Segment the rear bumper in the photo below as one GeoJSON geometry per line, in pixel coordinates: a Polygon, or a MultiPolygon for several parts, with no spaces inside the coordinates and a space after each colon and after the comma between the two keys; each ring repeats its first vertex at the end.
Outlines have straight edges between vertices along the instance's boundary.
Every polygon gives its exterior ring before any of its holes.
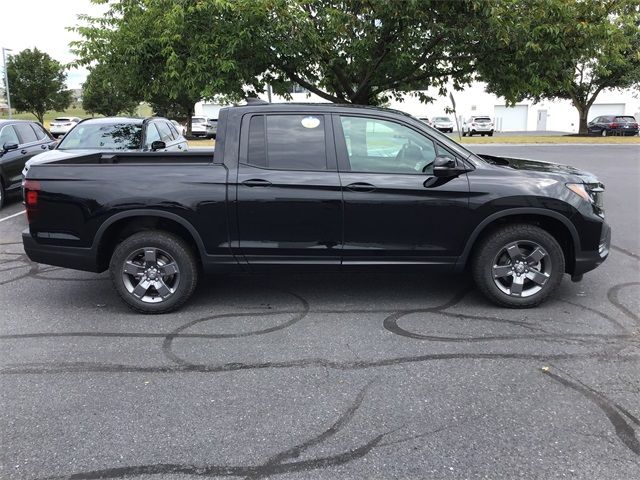
{"type": "Polygon", "coordinates": [[[97,256],[95,252],[92,248],[73,247],[66,246],[42,244],[34,240],[28,229],[22,232],[23,243],[24,249],[29,259],[35,262],[50,265],[67,268],[92,272],[98,272],[102,271],[97,264],[97,256]]]}
{"type": "Polygon", "coordinates": [[[599,247],[598,251],[581,251],[576,254],[574,270],[572,273],[573,276],[579,276],[596,268],[605,261],[609,254],[611,239],[611,230],[607,223],[603,223],[603,224],[599,247]]]}

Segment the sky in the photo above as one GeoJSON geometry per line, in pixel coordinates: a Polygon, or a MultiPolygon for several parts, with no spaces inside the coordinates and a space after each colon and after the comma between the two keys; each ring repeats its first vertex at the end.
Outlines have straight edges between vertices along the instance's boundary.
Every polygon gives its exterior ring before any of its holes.
{"type": "MultiPolygon", "coordinates": [[[[94,5],[88,0],[0,0],[0,46],[13,50],[10,54],[18,53],[22,50],[36,47],[40,50],[48,53],[51,57],[64,64],[71,62],[75,58],[69,47],[69,42],[80,39],[76,33],[67,31],[67,27],[74,26],[78,23],[77,15],[82,13],[97,16],[104,11],[104,6],[94,5]]],[[[86,77],[87,73],[86,69],[71,69],[67,72],[67,84],[69,88],[80,88],[86,77]]],[[[0,61],[0,67],[4,68],[0,61]]]]}

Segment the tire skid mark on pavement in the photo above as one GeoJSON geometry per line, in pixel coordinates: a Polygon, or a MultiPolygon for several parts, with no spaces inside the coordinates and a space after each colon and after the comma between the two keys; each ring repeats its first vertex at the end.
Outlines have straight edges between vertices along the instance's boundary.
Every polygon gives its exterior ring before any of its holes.
{"type": "Polygon", "coordinates": [[[566,387],[578,392],[601,409],[613,426],[617,436],[624,445],[635,454],[640,456],[640,442],[637,437],[633,425],[628,422],[624,417],[625,415],[636,426],[640,426],[640,420],[624,408],[615,403],[602,393],[578,381],[572,381],[548,370],[544,372],[546,376],[566,387]]]}
{"type": "MultiPolygon", "coordinates": [[[[466,285],[443,304],[432,307],[391,311],[369,309],[313,310],[305,298],[293,292],[281,290],[297,299],[301,307],[216,314],[190,321],[168,332],[70,332],[32,333],[0,336],[0,340],[69,337],[163,338],[161,351],[172,364],[149,366],[91,362],[58,362],[10,364],[0,368],[0,375],[13,375],[77,373],[180,373],[209,374],[250,370],[323,368],[344,371],[366,370],[429,362],[478,360],[491,361],[539,362],[595,360],[640,363],[640,355],[607,352],[606,347],[612,345],[622,347],[639,344],[640,340],[616,319],[599,310],[563,299],[558,300],[593,313],[608,322],[618,332],[614,334],[566,333],[549,331],[533,322],[451,312],[472,290],[466,285]],[[259,336],[292,327],[307,317],[310,312],[344,314],[348,313],[387,314],[382,323],[383,329],[404,338],[441,343],[470,343],[528,340],[587,345],[595,348],[585,352],[541,354],[518,352],[494,352],[435,353],[366,360],[337,361],[323,358],[309,358],[262,362],[192,363],[174,352],[174,340],[183,338],[218,340],[259,336]],[[529,331],[521,334],[482,336],[438,336],[413,332],[397,324],[401,319],[412,314],[427,314],[427,318],[440,315],[445,317],[502,324],[529,331]],[[291,315],[289,319],[276,325],[258,330],[234,333],[190,333],[185,330],[222,318],[291,315]]],[[[55,478],[98,479],[160,474],[180,474],[200,476],[230,476],[257,479],[285,473],[302,472],[345,464],[365,456],[373,449],[406,441],[426,435],[417,435],[396,441],[381,441],[398,429],[372,436],[361,445],[336,455],[298,461],[290,461],[300,456],[303,451],[326,441],[346,425],[361,405],[370,383],[358,395],[355,401],[328,429],[309,440],[274,455],[261,465],[229,466],[204,465],[200,466],[169,463],[110,468],[75,473],[55,478]]],[[[640,455],[640,447],[633,425],[640,425],[640,421],[633,413],[584,384],[576,383],[553,373],[546,372],[551,379],[580,393],[601,408],[612,424],[620,441],[635,454],[640,455]]],[[[0,286],[28,277],[44,280],[86,281],[91,279],[46,277],[47,273],[57,271],[59,267],[43,267],[29,261],[24,253],[6,253],[16,257],[0,264],[22,263],[16,267],[8,267],[0,272],[29,268],[25,274],[0,282],[0,286]]],[[[620,290],[640,284],[632,282],[615,285],[608,290],[607,297],[612,306],[637,323],[639,317],[620,301],[620,290]]]]}
{"type": "Polygon", "coordinates": [[[329,440],[342,430],[351,422],[362,405],[372,382],[368,382],[359,392],[353,402],[328,428],[311,438],[269,457],[264,463],[257,465],[194,465],[175,463],[164,463],[107,468],[98,470],[84,471],[58,476],[40,477],[39,480],[70,479],[102,479],[132,477],[136,476],[180,474],[197,476],[242,477],[255,480],[266,477],[290,473],[299,473],[346,464],[365,456],[385,438],[398,430],[392,430],[373,436],[361,445],[334,455],[295,461],[289,461],[299,458],[302,453],[329,440]]]}

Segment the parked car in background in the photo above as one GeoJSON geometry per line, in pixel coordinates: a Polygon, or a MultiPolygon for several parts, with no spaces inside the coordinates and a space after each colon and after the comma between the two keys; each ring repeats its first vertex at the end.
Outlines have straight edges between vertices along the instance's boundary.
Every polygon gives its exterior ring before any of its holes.
{"type": "Polygon", "coordinates": [[[177,121],[175,120],[171,120],[171,122],[174,126],[180,135],[184,136],[182,137],[186,136],[187,128],[186,126],[181,124],[177,121]]]}
{"type": "Polygon", "coordinates": [[[617,135],[637,135],[639,129],[637,120],[633,116],[615,115],[606,115],[604,116],[597,117],[588,123],[588,133],[602,136],[617,135]]]}
{"type": "Polygon", "coordinates": [[[454,124],[450,117],[444,116],[439,117],[433,117],[432,122],[434,122],[432,126],[439,130],[443,132],[449,132],[449,133],[453,132],[454,124]]]}
{"type": "Polygon", "coordinates": [[[208,117],[192,117],[192,135],[198,137],[211,138],[215,138],[217,133],[217,119],[213,119],[208,117]]]}
{"type": "Polygon", "coordinates": [[[81,121],[59,142],[56,148],[45,152],[29,160],[22,171],[25,176],[30,167],[35,164],[47,163],[72,156],[79,156],[97,152],[116,151],[188,151],[188,145],[186,139],[179,133],[171,122],[165,118],[157,117],[150,117],[145,119],[122,117],[89,118],[81,121]]]}
{"type": "Polygon", "coordinates": [[[462,136],[478,134],[485,135],[493,136],[494,130],[494,124],[489,116],[472,116],[464,121],[461,129],[462,136]]]}
{"type": "Polygon", "coordinates": [[[50,133],[56,138],[65,134],[82,120],[78,117],[58,117],[51,121],[49,129],[50,133]]]}
{"type": "Polygon", "coordinates": [[[13,120],[0,120],[0,208],[2,208],[8,194],[20,191],[21,183],[21,172],[27,161],[36,155],[54,146],[56,142],[41,124],[33,121],[13,120]]]}
{"type": "Polygon", "coordinates": [[[427,125],[429,126],[433,126],[433,122],[427,117],[418,117],[419,120],[423,122],[427,125]]]}

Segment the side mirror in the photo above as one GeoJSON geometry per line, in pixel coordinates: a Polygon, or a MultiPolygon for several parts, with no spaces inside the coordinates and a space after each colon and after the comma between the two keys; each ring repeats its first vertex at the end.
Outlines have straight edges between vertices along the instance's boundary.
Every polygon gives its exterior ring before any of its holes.
{"type": "Polygon", "coordinates": [[[8,151],[17,149],[19,145],[15,143],[8,143],[8,142],[3,145],[3,151],[6,152],[8,151]]]}
{"type": "Polygon", "coordinates": [[[455,159],[449,156],[445,155],[439,155],[434,159],[434,163],[433,168],[434,176],[439,177],[447,177],[452,176],[458,174],[456,167],[456,163],[455,159]]]}
{"type": "Polygon", "coordinates": [[[59,142],[57,141],[55,142],[54,142],[48,145],[48,149],[51,150],[55,149],[58,146],[59,142]]]}
{"type": "Polygon", "coordinates": [[[151,143],[151,151],[163,150],[166,149],[166,143],[163,141],[158,140],[151,143]]]}

